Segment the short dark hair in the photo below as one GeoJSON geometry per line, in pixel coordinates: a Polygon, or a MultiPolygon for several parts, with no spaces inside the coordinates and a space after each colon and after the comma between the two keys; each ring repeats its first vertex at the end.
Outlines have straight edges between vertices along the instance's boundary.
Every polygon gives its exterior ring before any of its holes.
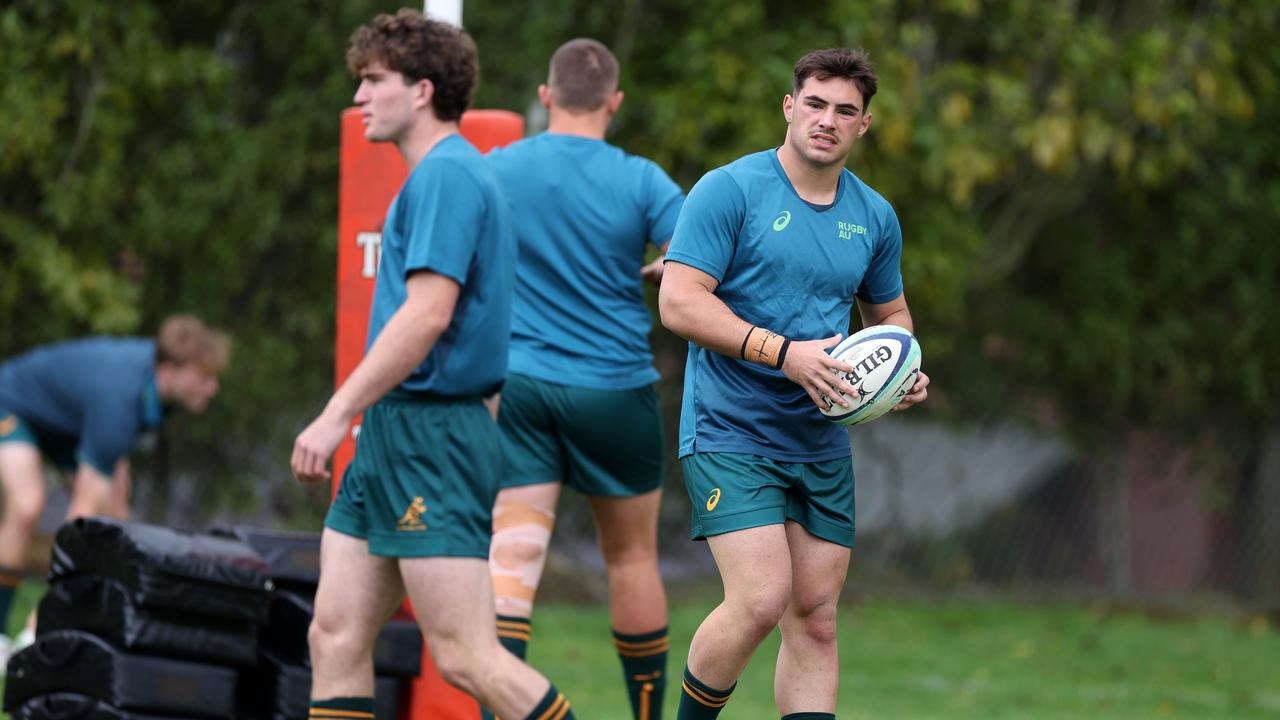
{"type": "Polygon", "coordinates": [[[793,94],[798,93],[808,78],[815,77],[819,80],[838,78],[849,80],[857,83],[863,98],[865,112],[877,90],[877,77],[865,50],[848,48],[831,48],[809,52],[796,63],[794,71],[793,94]]]}
{"type": "Polygon", "coordinates": [[[558,106],[570,111],[594,111],[603,106],[609,95],[617,90],[619,73],[617,59],[604,44],[590,38],[578,38],[564,43],[553,55],[550,61],[548,83],[551,89],[553,102],[558,106]]]}
{"type": "Polygon", "coordinates": [[[347,55],[348,69],[356,76],[372,63],[378,62],[389,70],[401,73],[410,84],[426,78],[435,86],[432,104],[436,117],[443,121],[457,121],[470,104],[478,73],[478,61],[476,47],[470,36],[459,27],[425,17],[421,12],[402,8],[395,15],[379,14],[368,24],[361,26],[353,33],[347,55]]]}

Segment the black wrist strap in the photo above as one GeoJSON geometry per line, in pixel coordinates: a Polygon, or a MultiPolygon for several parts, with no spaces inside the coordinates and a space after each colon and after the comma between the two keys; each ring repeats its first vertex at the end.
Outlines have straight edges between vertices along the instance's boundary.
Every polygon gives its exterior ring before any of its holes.
{"type": "Polygon", "coordinates": [[[745,336],[740,349],[740,359],[745,360],[745,351],[752,333],[757,327],[753,325],[752,327],[745,336]]]}
{"type": "Polygon", "coordinates": [[[792,341],[788,338],[785,337],[779,351],[777,364],[774,369],[781,369],[783,366],[787,352],[792,341]]]}

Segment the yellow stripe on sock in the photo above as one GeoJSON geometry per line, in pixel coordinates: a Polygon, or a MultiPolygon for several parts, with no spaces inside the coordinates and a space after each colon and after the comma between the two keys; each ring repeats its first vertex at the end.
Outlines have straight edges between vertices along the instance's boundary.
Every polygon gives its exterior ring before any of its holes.
{"type": "Polygon", "coordinates": [[[22,579],[20,575],[15,575],[4,573],[0,573],[0,585],[17,588],[21,584],[22,579]]]}
{"type": "Polygon", "coordinates": [[[310,708],[309,717],[327,717],[350,718],[369,719],[374,717],[374,713],[363,711],[354,711],[324,708],[310,708]]]}
{"type": "Polygon", "coordinates": [[[729,696],[725,696],[722,698],[716,698],[689,685],[688,681],[682,681],[683,690],[694,699],[705,706],[713,708],[721,708],[728,702],[729,696]]]}
{"type": "Polygon", "coordinates": [[[500,628],[522,630],[527,631],[531,629],[531,622],[500,621],[496,621],[496,627],[500,628]]]}
{"type": "Polygon", "coordinates": [[[615,639],[615,647],[622,649],[627,649],[638,650],[645,649],[659,645],[665,645],[669,643],[669,637],[662,637],[653,640],[637,642],[626,641],[615,639]]]}
{"type": "Polygon", "coordinates": [[[570,705],[567,700],[563,704],[560,710],[551,720],[562,720],[568,713],[570,709],[570,705]]]}
{"type": "Polygon", "coordinates": [[[650,695],[655,687],[650,683],[647,682],[642,686],[639,701],[639,708],[637,720],[649,720],[650,710],[650,695]]]}
{"type": "Polygon", "coordinates": [[[567,705],[563,693],[559,693],[551,705],[537,720],[556,720],[563,717],[564,711],[556,715],[557,710],[567,711],[567,705]],[[560,705],[564,705],[563,709],[560,705]]]}
{"type": "Polygon", "coordinates": [[[531,636],[529,633],[521,633],[510,631],[499,631],[495,634],[500,638],[517,639],[515,640],[529,641],[531,636]]]}
{"type": "Polygon", "coordinates": [[[652,656],[667,652],[669,649],[669,644],[664,643],[663,645],[647,650],[626,650],[619,648],[617,652],[621,657],[635,658],[652,656]]]}

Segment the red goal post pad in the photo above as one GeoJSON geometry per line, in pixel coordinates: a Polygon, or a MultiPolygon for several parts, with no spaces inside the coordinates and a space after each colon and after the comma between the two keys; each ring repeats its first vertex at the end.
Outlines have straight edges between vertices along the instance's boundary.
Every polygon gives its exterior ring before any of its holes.
{"type": "MultiPolygon", "coordinates": [[[[335,388],[342,384],[363,358],[367,335],[367,326],[380,251],[381,231],[387,210],[408,173],[404,162],[393,143],[372,143],[364,139],[364,129],[358,107],[343,111],[341,121],[335,353],[335,388]]],[[[402,707],[402,717],[411,720],[474,720],[479,714],[475,701],[442,681],[424,647],[422,675],[413,681],[407,713],[402,707]]],[[[460,121],[461,134],[482,152],[516,141],[524,136],[524,119],[511,111],[481,109],[466,111],[460,121]]],[[[353,457],[360,421],[358,417],[334,455],[332,493],[336,494],[343,472],[353,457]]]]}

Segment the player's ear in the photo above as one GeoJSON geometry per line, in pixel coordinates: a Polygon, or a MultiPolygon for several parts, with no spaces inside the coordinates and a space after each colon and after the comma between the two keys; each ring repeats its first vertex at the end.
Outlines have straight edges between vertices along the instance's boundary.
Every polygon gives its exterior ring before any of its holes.
{"type": "Polygon", "coordinates": [[[537,93],[539,101],[545,108],[550,109],[551,105],[552,95],[550,87],[545,83],[538,85],[537,93]]]}
{"type": "Polygon", "coordinates": [[[414,103],[416,108],[424,108],[431,105],[434,97],[434,85],[431,80],[424,78],[415,83],[415,94],[414,103]]]}
{"type": "Polygon", "coordinates": [[[622,103],[624,98],[624,93],[621,91],[616,91],[610,95],[606,103],[610,114],[616,114],[622,103]]]}
{"type": "Polygon", "coordinates": [[[794,105],[794,101],[791,95],[788,94],[783,97],[783,110],[784,118],[787,124],[790,124],[792,120],[792,114],[794,105]]]}

